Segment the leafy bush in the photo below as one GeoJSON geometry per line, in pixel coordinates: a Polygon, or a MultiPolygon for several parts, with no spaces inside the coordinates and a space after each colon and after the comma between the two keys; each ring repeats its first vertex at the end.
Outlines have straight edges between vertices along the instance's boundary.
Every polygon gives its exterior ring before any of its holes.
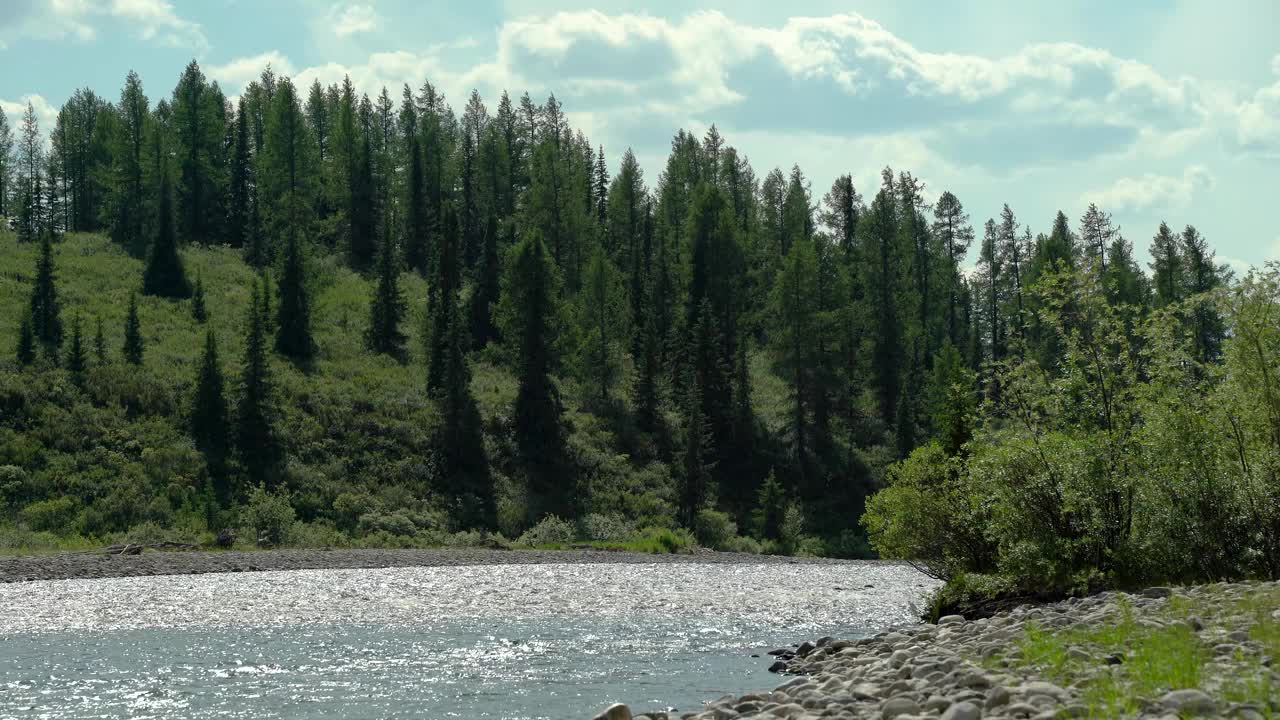
{"type": "Polygon", "coordinates": [[[411,537],[415,535],[419,528],[408,512],[404,510],[397,510],[391,513],[372,512],[361,515],[359,519],[359,527],[362,533],[370,534],[380,532],[398,536],[411,537]]]}
{"type": "Polygon", "coordinates": [[[695,534],[699,543],[705,547],[717,550],[725,550],[727,545],[737,537],[737,524],[728,514],[709,508],[704,508],[698,512],[695,521],[695,534]]]}
{"type": "Polygon", "coordinates": [[[627,544],[628,548],[640,552],[647,552],[659,554],[674,554],[692,551],[697,545],[696,539],[686,529],[655,528],[651,527],[641,531],[637,538],[627,544]]]}
{"type": "Polygon", "coordinates": [[[733,552],[753,554],[764,554],[765,549],[761,542],[749,536],[738,536],[729,539],[720,550],[727,552],[733,552]]]}
{"type": "Polygon", "coordinates": [[[65,531],[76,514],[77,504],[72,498],[62,496],[32,503],[28,505],[19,512],[19,520],[32,530],[38,532],[52,532],[65,531]]]}
{"type": "Polygon", "coordinates": [[[545,517],[516,540],[516,544],[529,547],[552,546],[563,545],[573,542],[577,533],[573,525],[553,514],[545,517]]]}
{"type": "Polygon", "coordinates": [[[264,547],[280,546],[287,541],[295,520],[295,513],[286,496],[268,491],[260,485],[251,490],[246,504],[243,509],[244,520],[251,529],[258,545],[264,547]]]}
{"type": "Polygon", "coordinates": [[[888,486],[870,499],[862,522],[876,551],[884,558],[909,560],[928,575],[945,580],[963,572],[979,572],[992,569],[995,549],[985,537],[988,523],[977,493],[973,492],[965,464],[962,460],[948,457],[936,442],[918,449],[891,470],[888,486]]]}
{"type": "Polygon", "coordinates": [[[634,527],[620,515],[612,514],[588,513],[578,523],[580,536],[589,541],[606,542],[618,542],[626,540],[634,534],[634,527]]]}

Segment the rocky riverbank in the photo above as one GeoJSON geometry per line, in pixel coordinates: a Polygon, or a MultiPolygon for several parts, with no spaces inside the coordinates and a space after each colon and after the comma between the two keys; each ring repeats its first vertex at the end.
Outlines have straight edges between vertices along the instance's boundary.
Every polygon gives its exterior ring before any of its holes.
{"type": "MultiPolygon", "coordinates": [[[[858,640],[819,639],[782,652],[775,670],[797,676],[769,692],[722,698],[695,712],[635,715],[636,720],[766,718],[844,718],[976,720],[982,718],[1136,717],[1169,720],[1201,716],[1261,720],[1280,717],[1280,674],[1273,664],[1280,656],[1280,583],[1213,585],[1182,589],[1152,588],[1136,594],[1108,593],[1041,606],[1025,606],[970,623],[960,616],[943,617],[938,624],[903,627],[858,640]]],[[[632,720],[630,709],[616,705],[597,716],[597,720],[632,720]]]]}
{"type": "Polygon", "coordinates": [[[471,548],[373,550],[372,549],[215,551],[150,551],[139,554],[67,553],[32,555],[0,556],[0,583],[49,580],[313,569],[358,569],[515,564],[585,563],[728,563],[744,564],[803,563],[856,563],[869,562],[712,552],[708,551],[689,554],[656,554],[588,549],[564,550],[502,550],[471,548]]]}

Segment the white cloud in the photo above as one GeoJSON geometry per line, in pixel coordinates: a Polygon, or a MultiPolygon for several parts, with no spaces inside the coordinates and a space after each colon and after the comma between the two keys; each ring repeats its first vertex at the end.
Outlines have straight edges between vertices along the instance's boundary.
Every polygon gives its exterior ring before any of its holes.
{"type": "Polygon", "coordinates": [[[277,75],[293,76],[294,70],[293,65],[285,55],[276,49],[253,56],[237,58],[225,64],[208,66],[203,69],[207,76],[219,82],[225,92],[239,94],[249,82],[258,78],[265,67],[269,64],[277,75]]]}
{"type": "Polygon", "coordinates": [[[1191,81],[1167,79],[1148,65],[1114,56],[1107,51],[1069,43],[1036,44],[999,58],[951,53],[933,53],[918,49],[874,21],[856,14],[792,18],[776,29],[739,23],[718,12],[697,13],[677,22],[649,16],[584,11],[509,22],[500,29],[498,61],[531,84],[563,80],[566,74],[590,72],[591,68],[566,66],[574,48],[601,44],[611,49],[659,48],[674,58],[667,77],[685,106],[707,108],[738,103],[745,95],[728,77],[737,66],[766,57],[793,79],[827,80],[847,96],[858,97],[889,92],[900,98],[941,98],[963,106],[993,101],[1020,114],[1070,117],[1073,121],[1124,122],[1141,127],[1157,116],[1195,123],[1205,112],[1191,81]],[[521,57],[532,57],[545,63],[515,63],[521,57]],[[534,75],[539,69],[558,71],[541,78],[534,75]]]}
{"type": "Polygon", "coordinates": [[[1272,59],[1271,68],[1277,79],[1272,84],[1258,89],[1252,97],[1235,108],[1235,139],[1242,148],[1259,150],[1267,155],[1280,155],[1280,53],[1272,59]]]}
{"type": "Polygon", "coordinates": [[[18,6],[11,27],[20,36],[31,36],[56,39],[70,37],[83,42],[94,40],[98,35],[100,23],[105,20],[123,24],[141,39],[171,46],[205,48],[209,44],[199,25],[180,17],[169,0],[49,0],[43,3],[32,3],[25,7],[18,6]]]}
{"type": "Polygon", "coordinates": [[[380,22],[380,18],[372,6],[365,4],[356,4],[354,5],[334,5],[329,12],[329,19],[333,33],[340,37],[346,37],[353,34],[377,30],[380,22]]]}
{"type": "Polygon", "coordinates": [[[38,94],[27,94],[15,100],[7,100],[0,97],[0,110],[7,115],[10,129],[16,137],[20,131],[28,103],[32,106],[38,122],[42,140],[48,145],[49,134],[53,129],[56,121],[58,109],[42,96],[38,94]]]}
{"type": "Polygon", "coordinates": [[[1081,196],[1081,205],[1093,202],[1104,208],[1118,210],[1141,210],[1151,208],[1185,208],[1192,202],[1196,193],[1214,186],[1215,179],[1205,166],[1196,164],[1186,167],[1181,176],[1170,176],[1148,173],[1136,178],[1121,178],[1105,189],[1081,196]]]}

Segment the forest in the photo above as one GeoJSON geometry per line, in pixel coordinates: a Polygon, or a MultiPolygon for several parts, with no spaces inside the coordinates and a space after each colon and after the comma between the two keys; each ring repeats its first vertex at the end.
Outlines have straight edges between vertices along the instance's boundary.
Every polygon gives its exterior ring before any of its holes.
{"type": "Polygon", "coordinates": [[[609,155],[569,124],[558,100],[502,95],[492,112],[474,90],[458,115],[433,84],[370,96],[345,82],[301,88],[267,68],[234,102],[191,61],[170,93],[153,102],[131,72],[116,102],[80,89],[63,105],[46,139],[31,106],[17,129],[0,117],[0,215],[14,217],[16,231],[0,239],[0,423],[0,547],[69,546],[121,537],[200,538],[272,545],[606,544],[908,559],[967,593],[1031,587],[1088,587],[1152,579],[1280,575],[1280,398],[1275,393],[1280,277],[1270,270],[1235,279],[1194,226],[1151,228],[1149,270],[1105,210],[1091,205],[1081,218],[1019,218],[1007,204],[986,221],[973,218],[953,191],[930,192],[909,172],[883,168],[878,187],[856,188],[849,173],[817,192],[799,167],[760,174],[717,130],[675,133],[663,172],[648,180],[631,150],[609,155]]]}

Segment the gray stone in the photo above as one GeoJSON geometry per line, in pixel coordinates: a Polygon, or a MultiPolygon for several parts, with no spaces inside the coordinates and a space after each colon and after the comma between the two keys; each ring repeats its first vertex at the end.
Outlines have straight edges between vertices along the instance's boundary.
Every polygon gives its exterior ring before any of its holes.
{"type": "Polygon", "coordinates": [[[594,720],[632,720],[632,714],[628,706],[619,702],[608,707],[594,718],[594,720]]]}
{"type": "Polygon", "coordinates": [[[940,626],[957,624],[961,624],[965,623],[965,618],[960,615],[949,615],[939,618],[937,624],[940,626]]]}
{"type": "Polygon", "coordinates": [[[1160,704],[1166,708],[1181,714],[1211,714],[1217,712],[1217,703],[1207,694],[1202,691],[1193,689],[1174,690],[1161,697],[1160,704]]]}
{"type": "Polygon", "coordinates": [[[884,720],[890,720],[901,715],[912,715],[920,713],[921,709],[915,701],[909,698],[903,697],[895,697],[885,702],[881,707],[881,715],[884,720]]]}
{"type": "Polygon", "coordinates": [[[1031,681],[1021,685],[1018,689],[1022,694],[1029,696],[1041,695],[1051,697],[1056,700],[1063,700],[1067,695],[1066,691],[1062,688],[1049,682],[1039,681],[1031,681]]]}
{"type": "Polygon", "coordinates": [[[1006,687],[1000,686],[996,686],[988,692],[984,703],[984,707],[989,710],[1003,706],[1009,703],[1011,698],[1011,693],[1006,687]]]}
{"type": "Polygon", "coordinates": [[[1139,594],[1143,597],[1156,599],[1169,597],[1173,592],[1171,588],[1165,587],[1152,587],[1142,590],[1139,594]]]}
{"type": "Polygon", "coordinates": [[[979,720],[982,716],[982,710],[976,705],[969,702],[960,702],[952,705],[941,715],[941,720],[979,720]]]}

